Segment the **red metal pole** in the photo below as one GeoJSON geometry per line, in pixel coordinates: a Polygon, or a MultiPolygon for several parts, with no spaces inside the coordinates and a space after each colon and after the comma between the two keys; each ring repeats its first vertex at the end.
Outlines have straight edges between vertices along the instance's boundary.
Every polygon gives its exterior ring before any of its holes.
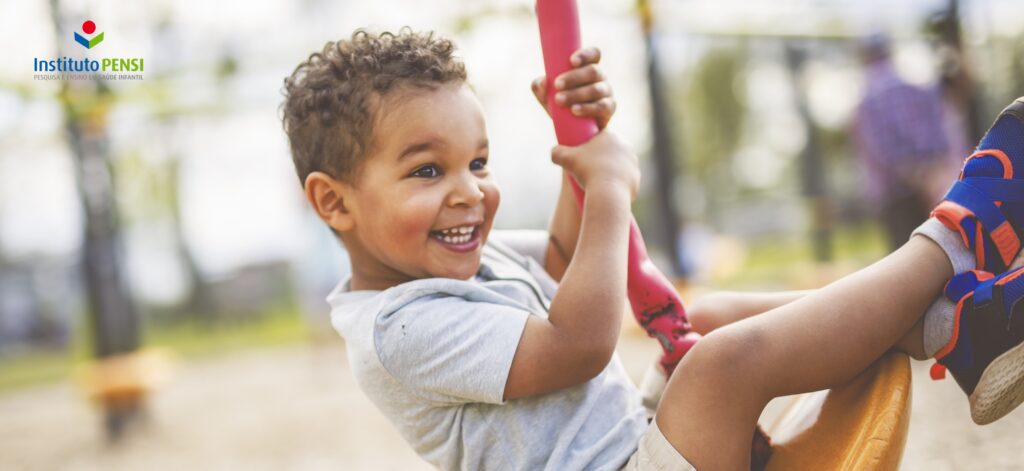
{"type": "MultiPolygon", "coordinates": [[[[681,359],[701,336],[692,331],[686,319],[683,303],[672,284],[649,259],[641,233],[633,219],[630,229],[627,290],[634,316],[649,335],[658,339],[664,351],[661,361],[662,366],[669,375],[681,359]]],[[[574,146],[584,143],[599,132],[595,120],[576,117],[566,108],[555,106],[553,79],[571,68],[570,55],[580,48],[579,19],[575,0],[536,0],[536,12],[538,19],[547,80],[548,108],[554,124],[557,139],[560,145],[574,146]]],[[[572,184],[578,203],[582,205],[584,192],[573,179],[572,184]]]]}

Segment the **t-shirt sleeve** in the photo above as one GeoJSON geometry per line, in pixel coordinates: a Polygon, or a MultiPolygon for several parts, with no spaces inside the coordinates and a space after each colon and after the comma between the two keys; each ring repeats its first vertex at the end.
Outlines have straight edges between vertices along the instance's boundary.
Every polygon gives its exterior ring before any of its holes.
{"type": "Polygon", "coordinates": [[[374,325],[374,342],[380,360],[385,369],[399,381],[430,401],[442,404],[477,402],[501,404],[509,371],[529,313],[515,307],[483,302],[470,301],[457,296],[433,292],[382,310],[374,325]]]}

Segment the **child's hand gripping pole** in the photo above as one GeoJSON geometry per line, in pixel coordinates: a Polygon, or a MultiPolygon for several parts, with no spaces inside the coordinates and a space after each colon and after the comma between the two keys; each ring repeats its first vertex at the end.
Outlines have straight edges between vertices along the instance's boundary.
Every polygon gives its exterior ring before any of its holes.
{"type": "MultiPolygon", "coordinates": [[[[637,320],[649,335],[658,339],[664,351],[660,362],[666,373],[670,374],[681,359],[700,337],[697,333],[691,331],[681,300],[673,286],[649,259],[639,230],[634,219],[630,228],[627,289],[631,307],[637,320]]],[[[557,139],[560,145],[574,146],[584,143],[599,132],[595,120],[573,116],[568,108],[556,106],[554,100],[555,89],[553,82],[556,77],[570,69],[570,55],[580,48],[579,20],[575,0],[536,0],[536,12],[539,22],[547,85],[547,105],[555,127],[557,139]]],[[[570,178],[578,203],[582,205],[584,194],[577,182],[570,178]]]]}

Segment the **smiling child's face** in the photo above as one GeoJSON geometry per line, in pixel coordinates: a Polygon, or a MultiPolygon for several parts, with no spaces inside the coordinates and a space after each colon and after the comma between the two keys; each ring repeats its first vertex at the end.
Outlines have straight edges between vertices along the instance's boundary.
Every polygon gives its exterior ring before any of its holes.
{"type": "Polygon", "coordinates": [[[355,224],[342,235],[353,262],[353,289],[381,289],[414,279],[434,277],[468,279],[478,271],[483,245],[491,228],[500,197],[498,188],[487,165],[488,141],[481,106],[467,84],[445,84],[433,90],[411,89],[388,95],[382,100],[374,126],[374,140],[345,202],[355,224]]]}

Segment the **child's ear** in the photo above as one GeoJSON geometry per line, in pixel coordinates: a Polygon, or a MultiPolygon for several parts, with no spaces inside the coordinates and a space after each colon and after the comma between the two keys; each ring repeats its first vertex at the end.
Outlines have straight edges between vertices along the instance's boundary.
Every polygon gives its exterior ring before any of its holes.
{"type": "Polygon", "coordinates": [[[321,219],[338,232],[345,232],[353,228],[355,222],[349,209],[346,205],[346,198],[352,197],[351,185],[337,180],[324,172],[312,172],[306,177],[304,189],[307,199],[321,219]]]}

